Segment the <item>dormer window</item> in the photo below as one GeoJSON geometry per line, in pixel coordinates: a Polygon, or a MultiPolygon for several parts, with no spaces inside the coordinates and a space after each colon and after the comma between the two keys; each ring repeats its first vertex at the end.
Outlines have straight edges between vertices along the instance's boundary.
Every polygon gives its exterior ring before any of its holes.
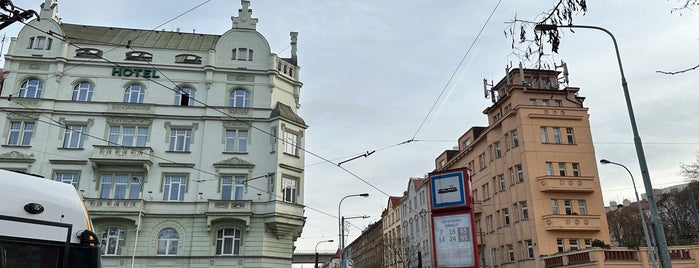
{"type": "Polygon", "coordinates": [[[235,48],[237,49],[232,49],[232,58],[233,60],[252,61],[253,59],[253,51],[252,49],[242,48],[235,48]]]}
{"type": "Polygon", "coordinates": [[[134,51],[130,52],[127,52],[126,55],[126,60],[143,61],[148,61],[148,62],[152,61],[153,57],[154,56],[150,53],[141,51],[134,51]]]}
{"type": "Polygon", "coordinates": [[[175,59],[175,63],[180,63],[197,64],[201,64],[202,62],[202,57],[194,55],[188,54],[179,54],[181,55],[177,55],[175,59]]]}
{"type": "Polygon", "coordinates": [[[101,58],[103,54],[104,53],[100,50],[92,48],[81,48],[76,50],[76,57],[83,58],[101,58]]]}
{"type": "Polygon", "coordinates": [[[35,37],[31,37],[29,38],[28,49],[51,50],[52,41],[52,38],[49,38],[45,36],[37,36],[35,37]]]}

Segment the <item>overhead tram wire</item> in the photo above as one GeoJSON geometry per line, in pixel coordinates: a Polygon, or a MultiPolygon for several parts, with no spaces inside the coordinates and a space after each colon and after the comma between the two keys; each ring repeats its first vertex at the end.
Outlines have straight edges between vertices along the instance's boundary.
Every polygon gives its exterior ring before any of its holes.
{"type": "Polygon", "coordinates": [[[452,73],[442,90],[429,110],[427,114],[421,123],[413,136],[410,140],[414,140],[417,136],[428,119],[430,115],[445,92],[449,86],[449,85],[454,78],[459,69],[460,69],[466,58],[478,40],[485,28],[488,24],[495,12],[499,6],[502,0],[499,0],[491,12],[489,16],[483,25],[471,44],[466,52],[455,69],[452,73]]]}

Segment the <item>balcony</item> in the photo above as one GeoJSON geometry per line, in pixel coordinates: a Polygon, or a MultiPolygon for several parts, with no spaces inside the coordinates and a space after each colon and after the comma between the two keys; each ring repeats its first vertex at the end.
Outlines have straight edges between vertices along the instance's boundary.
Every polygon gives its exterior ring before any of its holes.
{"type": "Polygon", "coordinates": [[[590,193],[595,192],[594,177],[578,177],[556,176],[545,176],[537,178],[537,183],[541,192],[566,192],[570,193],[574,192],[581,193],[590,193]]]}
{"type": "Polygon", "coordinates": [[[129,165],[144,166],[144,170],[153,163],[153,150],[149,147],[127,147],[115,146],[93,145],[94,149],[92,155],[89,160],[97,166],[106,165],[129,165]]]}
{"type": "MultiPolygon", "coordinates": [[[[642,248],[636,250],[621,248],[604,249],[598,248],[586,249],[556,254],[548,256],[542,256],[542,260],[546,268],[573,266],[579,268],[610,267],[639,267],[646,268],[651,267],[647,248],[642,248]]],[[[693,245],[691,246],[671,246],[668,248],[670,255],[670,259],[673,267],[699,267],[699,259],[696,258],[699,253],[699,246],[693,245]]]]}
{"type": "Polygon", "coordinates": [[[84,198],[84,202],[88,211],[92,214],[100,214],[104,213],[115,214],[131,214],[129,213],[137,214],[141,208],[141,204],[140,199],[104,199],[88,198],[84,198]]]}
{"type": "Polygon", "coordinates": [[[601,216],[597,215],[568,215],[553,214],[542,216],[544,226],[547,231],[600,231],[602,225],[601,216]]]}

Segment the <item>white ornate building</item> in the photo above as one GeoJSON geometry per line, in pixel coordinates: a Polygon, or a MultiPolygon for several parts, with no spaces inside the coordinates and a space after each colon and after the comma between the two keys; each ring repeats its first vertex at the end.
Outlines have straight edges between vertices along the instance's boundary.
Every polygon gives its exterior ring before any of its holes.
{"type": "Polygon", "coordinates": [[[422,178],[410,178],[407,189],[401,201],[401,218],[402,242],[404,258],[404,267],[408,268],[419,267],[431,268],[433,263],[432,258],[432,231],[430,219],[430,203],[428,185],[430,179],[422,178]],[[421,256],[422,265],[419,265],[418,254],[421,256]]]}
{"type": "Polygon", "coordinates": [[[291,58],[282,58],[271,52],[268,42],[256,29],[257,19],[251,17],[250,1],[242,0],[242,8],[233,14],[231,29],[220,35],[185,33],[70,24],[57,19],[57,0],[46,0],[40,11],[41,20],[28,23],[11,41],[3,70],[5,78],[0,101],[1,134],[0,168],[23,171],[72,184],[82,193],[102,243],[104,267],[291,267],[294,240],[300,236],[305,220],[303,216],[304,155],[303,148],[306,123],[297,115],[301,85],[296,54],[296,33],[291,33],[291,58]]]}

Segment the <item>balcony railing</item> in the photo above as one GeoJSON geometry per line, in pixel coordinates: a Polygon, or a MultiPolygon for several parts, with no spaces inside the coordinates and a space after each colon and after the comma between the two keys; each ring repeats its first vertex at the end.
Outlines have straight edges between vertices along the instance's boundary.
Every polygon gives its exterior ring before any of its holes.
{"type": "Polygon", "coordinates": [[[590,193],[595,191],[594,177],[578,177],[556,176],[546,176],[537,178],[537,182],[539,186],[540,192],[573,192],[590,193]]]}
{"type": "MultiPolygon", "coordinates": [[[[599,248],[593,248],[574,251],[562,253],[558,253],[548,256],[542,256],[541,258],[546,268],[572,266],[580,268],[585,267],[651,267],[647,248],[641,248],[637,250],[622,248],[603,249],[599,248]]],[[[699,246],[694,245],[690,246],[670,246],[669,249],[672,265],[674,267],[699,267],[699,261],[695,257],[699,252],[699,246]]]]}
{"type": "Polygon", "coordinates": [[[597,231],[601,230],[602,223],[600,215],[569,215],[551,214],[542,216],[544,222],[544,226],[547,231],[597,231]]]}
{"type": "Polygon", "coordinates": [[[153,162],[153,150],[149,147],[125,147],[117,146],[93,145],[94,149],[90,161],[97,164],[118,164],[145,165],[143,164],[151,165],[153,162]]]}

